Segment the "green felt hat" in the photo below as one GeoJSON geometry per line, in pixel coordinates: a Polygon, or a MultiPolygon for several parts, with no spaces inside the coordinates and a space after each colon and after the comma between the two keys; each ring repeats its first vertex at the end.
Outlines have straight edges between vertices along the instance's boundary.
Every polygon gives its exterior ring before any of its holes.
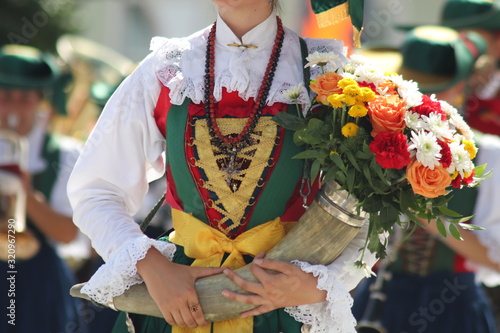
{"type": "Polygon", "coordinates": [[[424,93],[436,93],[450,88],[470,76],[474,67],[476,60],[482,55],[486,53],[487,45],[483,38],[479,34],[472,32],[460,33],[450,28],[438,26],[420,26],[409,32],[401,48],[401,52],[403,60],[401,68],[398,72],[406,79],[418,82],[420,90],[424,93]]]}
{"type": "Polygon", "coordinates": [[[5,45],[0,48],[0,87],[8,88],[31,89],[42,89],[52,87],[59,77],[59,71],[54,57],[35,48],[21,45],[5,45]]]}
{"type": "Polygon", "coordinates": [[[319,27],[326,27],[334,24],[350,16],[354,29],[354,42],[355,46],[360,46],[360,37],[362,30],[363,24],[364,4],[364,0],[311,0],[312,11],[316,14],[319,27]]]}
{"type": "Polygon", "coordinates": [[[441,16],[441,24],[447,26],[457,29],[466,28],[480,28],[492,31],[500,31],[500,4],[499,0],[448,0],[443,9],[441,16]]]}
{"type": "Polygon", "coordinates": [[[59,114],[66,114],[66,95],[65,90],[67,86],[71,81],[72,77],[70,73],[61,73],[55,57],[49,53],[45,53],[35,48],[27,46],[10,44],[0,47],[0,87],[8,89],[22,89],[29,90],[33,89],[43,91],[59,114]]]}

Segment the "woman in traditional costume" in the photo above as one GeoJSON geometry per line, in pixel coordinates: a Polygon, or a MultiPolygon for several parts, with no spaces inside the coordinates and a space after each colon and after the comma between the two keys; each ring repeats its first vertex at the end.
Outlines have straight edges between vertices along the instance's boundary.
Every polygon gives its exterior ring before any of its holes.
{"type": "Polygon", "coordinates": [[[70,138],[54,135],[47,130],[54,109],[61,113],[65,113],[64,90],[69,78],[61,72],[54,57],[35,48],[18,45],[4,45],[0,50],[0,121],[1,139],[18,137],[10,142],[24,143],[18,152],[24,157],[16,161],[8,159],[12,152],[7,140],[0,142],[0,173],[4,176],[0,180],[2,210],[0,208],[2,257],[0,264],[4,277],[0,282],[0,287],[3,292],[1,306],[6,312],[0,324],[0,331],[5,333],[60,332],[75,331],[86,332],[79,310],[80,301],[69,296],[68,289],[76,282],[73,273],[59,254],[57,246],[72,242],[79,237],[78,229],[71,220],[72,211],[67,195],[66,186],[73,165],[76,161],[82,144],[70,138]],[[19,216],[12,216],[4,205],[9,201],[5,194],[21,192],[18,201],[26,203],[19,216]],[[20,226],[12,228],[19,221],[25,218],[26,222],[25,228],[20,226]],[[7,222],[12,223],[7,230],[7,222]]]}
{"type": "MultiPolygon", "coordinates": [[[[70,199],[75,210],[74,221],[91,239],[94,247],[106,262],[81,291],[103,305],[132,286],[143,281],[165,318],[130,315],[136,332],[224,332],[299,332],[307,327],[313,332],[354,332],[355,322],[350,309],[352,299],[349,294],[363,276],[363,271],[352,269],[366,238],[367,227],[363,227],[339,258],[329,266],[311,265],[305,262],[289,263],[263,259],[261,253],[270,250],[304,211],[304,205],[312,201],[317,184],[308,189],[302,160],[291,159],[303,149],[293,143],[293,133],[277,125],[270,118],[280,112],[297,112],[294,100],[282,93],[298,86],[298,99],[304,115],[312,101],[308,92],[309,75],[304,75],[305,56],[315,51],[330,52],[344,59],[344,44],[337,40],[302,40],[293,32],[283,26],[277,14],[277,2],[266,0],[213,0],[219,15],[213,25],[188,37],[175,39],[153,38],[151,45],[151,53],[120,86],[108,102],[75,167],[69,185],[70,199]],[[206,323],[194,287],[195,279],[223,272],[254,296],[224,292],[227,298],[257,306],[237,319],[213,323],[206,323]],[[156,240],[146,237],[131,217],[138,209],[150,181],[161,176],[165,171],[168,185],[166,200],[172,207],[172,217],[175,234],[168,239],[156,240]],[[227,267],[236,268],[250,262],[255,255],[252,270],[260,283],[245,283],[227,267]],[[277,270],[277,275],[268,274],[263,268],[277,270]]],[[[131,320],[123,314],[115,327],[115,332],[125,332],[131,320]]],[[[373,264],[375,258],[368,254],[367,265],[373,264]]],[[[313,68],[311,78],[322,72],[313,68]]]]}

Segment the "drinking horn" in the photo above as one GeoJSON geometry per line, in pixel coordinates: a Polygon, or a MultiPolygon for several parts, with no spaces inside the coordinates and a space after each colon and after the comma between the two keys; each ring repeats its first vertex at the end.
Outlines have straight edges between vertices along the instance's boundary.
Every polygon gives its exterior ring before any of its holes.
{"type": "MultiPolygon", "coordinates": [[[[266,254],[266,258],[290,262],[294,260],[304,261],[313,264],[327,265],[334,261],[343,251],[357,233],[366,220],[366,215],[362,210],[358,216],[357,211],[357,201],[344,190],[340,190],[335,182],[326,182],[313,202],[296,224],[278,244],[266,254]]],[[[223,274],[201,278],[194,283],[203,312],[207,321],[213,322],[235,318],[244,312],[252,309],[257,306],[237,302],[226,298],[222,296],[222,290],[229,290],[244,294],[250,294],[237,286],[227,277],[223,274]]],[[[143,283],[131,287],[124,294],[114,297],[111,304],[103,304],[114,309],[131,313],[162,317],[161,312],[147,291],[146,287],[143,283]]],[[[250,264],[235,270],[237,274],[250,281],[257,281],[250,270],[250,264]]],[[[89,296],[81,293],[80,291],[84,284],[78,284],[73,287],[70,292],[72,296],[83,298],[90,300],[89,296]]]]}

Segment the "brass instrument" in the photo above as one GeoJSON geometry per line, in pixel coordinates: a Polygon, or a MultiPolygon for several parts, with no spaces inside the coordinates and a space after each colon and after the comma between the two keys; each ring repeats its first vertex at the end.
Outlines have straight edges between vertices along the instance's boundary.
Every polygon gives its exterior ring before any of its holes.
{"type": "Polygon", "coordinates": [[[94,102],[90,93],[95,84],[103,84],[114,88],[135,69],[136,65],[133,61],[113,49],[83,37],[71,34],[67,34],[60,37],[57,42],[57,53],[60,59],[70,68],[73,75],[73,82],[67,103],[68,115],[62,119],[57,119],[54,123],[54,130],[65,135],[74,136],[85,141],[90,131],[89,126],[93,126],[97,120],[102,107],[94,102]]]}
{"type": "Polygon", "coordinates": [[[24,189],[20,174],[21,170],[25,170],[27,162],[28,150],[27,142],[26,138],[22,137],[12,130],[0,129],[0,260],[6,261],[11,260],[26,260],[31,258],[37,254],[40,248],[40,243],[36,237],[26,227],[26,193],[24,189]]]}

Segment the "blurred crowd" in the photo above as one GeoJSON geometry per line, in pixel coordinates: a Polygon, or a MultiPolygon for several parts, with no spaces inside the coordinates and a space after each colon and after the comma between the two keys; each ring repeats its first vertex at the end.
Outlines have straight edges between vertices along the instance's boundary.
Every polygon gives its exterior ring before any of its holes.
{"type": "MultiPolygon", "coordinates": [[[[134,70],[136,63],[112,49],[76,35],[63,35],[59,39],[54,53],[24,45],[0,45],[0,233],[2,278],[0,282],[2,292],[0,305],[15,324],[2,317],[0,332],[110,332],[117,313],[70,296],[68,291],[72,285],[86,281],[103,261],[91,248],[90,242],[71,221],[72,211],[66,193],[66,183],[83,144],[90,133],[108,99],[123,79],[134,70]]],[[[393,250],[397,253],[384,266],[391,274],[389,278],[383,278],[384,305],[377,305],[376,317],[370,307],[373,302],[373,285],[381,279],[370,278],[353,293],[355,297],[354,311],[357,319],[367,327],[383,328],[389,333],[414,332],[496,332],[500,327],[500,298],[499,294],[500,246],[494,239],[500,239],[500,212],[497,204],[500,188],[500,177],[494,173],[500,168],[500,15],[500,2],[483,0],[448,0],[442,10],[439,25],[427,25],[424,16],[420,26],[398,28],[406,34],[402,45],[368,45],[353,51],[379,63],[385,71],[397,73],[418,83],[422,92],[446,101],[459,109],[467,122],[475,131],[481,157],[493,172],[487,192],[482,187],[462,196],[457,194],[451,204],[463,214],[476,215],[472,223],[485,225],[486,231],[465,232],[463,242],[440,238],[438,230],[419,228],[393,250]],[[443,281],[455,283],[456,290],[451,290],[452,301],[443,298],[443,281]],[[458,317],[468,318],[468,324],[457,330],[451,323],[458,317]],[[473,304],[476,311],[469,311],[463,303],[473,304]]],[[[165,178],[153,182],[136,219],[139,224],[165,191],[165,178]]],[[[147,232],[151,237],[158,237],[171,228],[169,210],[164,205],[155,216],[147,232]]]]}

